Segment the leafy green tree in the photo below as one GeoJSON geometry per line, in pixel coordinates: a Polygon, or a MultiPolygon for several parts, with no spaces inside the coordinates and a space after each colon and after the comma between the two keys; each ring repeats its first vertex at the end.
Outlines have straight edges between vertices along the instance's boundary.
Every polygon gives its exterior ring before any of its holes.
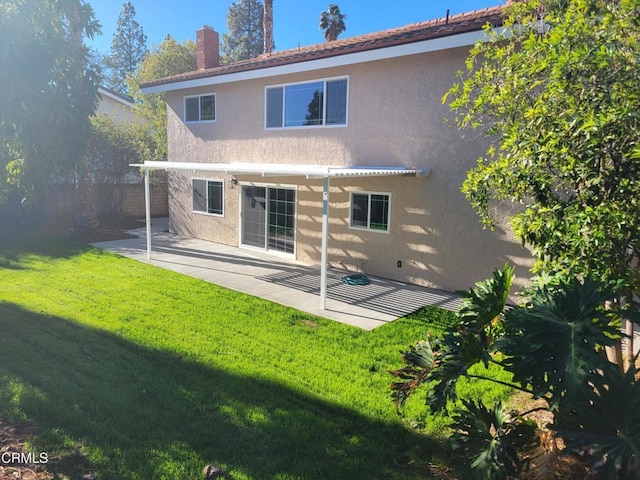
{"type": "Polygon", "coordinates": [[[328,9],[322,12],[320,16],[319,28],[323,30],[325,39],[327,42],[336,40],[338,36],[346,30],[345,20],[346,16],[340,12],[339,6],[334,4],[329,4],[328,9]]]}
{"type": "Polygon", "coordinates": [[[91,7],[81,0],[56,1],[50,0],[9,0],[0,3],[0,84],[3,92],[0,98],[0,205],[8,200],[36,205],[54,177],[65,178],[82,169],[87,141],[90,133],[90,118],[97,105],[98,72],[90,64],[88,52],[82,41],[84,37],[91,37],[99,31],[99,24],[95,21],[91,7]]]}
{"type": "Polygon", "coordinates": [[[225,62],[234,62],[247,59],[254,58],[263,53],[264,47],[264,30],[263,26],[264,16],[264,6],[260,0],[239,0],[231,4],[227,16],[227,25],[228,33],[223,34],[222,43],[222,57],[225,62]]]}
{"type": "Polygon", "coordinates": [[[468,175],[462,190],[485,223],[492,226],[491,209],[495,201],[514,200],[523,206],[512,220],[515,236],[530,246],[538,259],[533,271],[550,275],[585,276],[592,274],[608,282],[623,281],[626,287],[621,293],[630,308],[640,287],[640,272],[637,261],[640,254],[640,86],[640,2],[636,0],[533,0],[515,3],[506,10],[505,29],[489,33],[489,42],[477,44],[472,50],[460,83],[454,85],[445,97],[457,115],[458,126],[484,130],[490,139],[490,148],[468,175]]]}
{"type": "MultiPolygon", "coordinates": [[[[640,179],[640,149],[637,142],[639,129],[640,84],[637,80],[640,31],[637,0],[612,1],[604,0],[541,1],[516,3],[508,12],[505,34],[496,36],[487,44],[475,46],[463,82],[450,90],[452,108],[460,112],[457,121],[461,127],[483,128],[493,139],[486,155],[468,175],[463,190],[486,224],[491,225],[490,207],[493,201],[512,198],[524,206],[512,219],[516,236],[531,247],[538,260],[534,267],[537,272],[553,275],[597,275],[607,281],[623,280],[627,287],[620,292],[629,309],[638,308],[632,301],[640,286],[640,272],[637,265],[640,247],[640,201],[637,196],[640,179]]],[[[627,340],[627,364],[633,349],[631,336],[627,340]]],[[[625,329],[630,334],[633,325],[627,321],[625,329]]]]}
{"type": "MultiPolygon", "coordinates": [[[[492,209],[496,202],[512,200],[522,204],[512,221],[516,236],[531,247],[537,259],[534,269],[539,275],[536,285],[524,292],[525,303],[516,307],[505,306],[512,274],[509,267],[464,295],[458,324],[441,339],[417,344],[403,355],[406,366],[393,373],[400,379],[392,384],[393,396],[399,406],[420,384],[430,384],[427,402],[435,412],[451,408],[459,378],[493,379],[471,371],[471,366],[497,364],[512,375],[511,386],[542,400],[553,415],[552,429],[563,438],[568,449],[589,447],[594,468],[608,479],[637,479],[640,444],[639,384],[632,340],[633,326],[639,321],[635,299],[640,286],[638,263],[640,244],[640,115],[640,0],[529,0],[512,3],[505,11],[505,28],[487,31],[488,40],[473,47],[460,83],[453,86],[444,98],[457,113],[458,126],[483,130],[489,137],[489,149],[469,173],[462,190],[488,226],[493,226],[492,209]],[[608,353],[623,340],[627,343],[626,370],[617,357],[608,353]]],[[[454,417],[452,445],[469,454],[479,478],[504,479],[526,468],[537,442],[524,422],[529,412],[508,413],[464,399],[463,408],[454,417]]]]}
{"type": "Polygon", "coordinates": [[[145,158],[149,160],[167,160],[167,140],[166,133],[167,125],[165,95],[161,93],[143,95],[139,88],[142,83],[173,75],[196,70],[196,44],[192,41],[186,41],[182,44],[178,43],[174,38],[168,35],[158,46],[154,46],[141,63],[136,72],[129,80],[129,86],[132,96],[138,105],[138,112],[144,123],[150,128],[149,137],[152,141],[148,145],[145,158]]]}
{"type": "Polygon", "coordinates": [[[94,178],[97,183],[121,184],[125,182],[128,173],[136,173],[136,170],[128,164],[140,162],[145,150],[148,146],[148,142],[145,138],[145,133],[149,130],[140,122],[134,122],[116,123],[110,116],[103,114],[96,114],[91,120],[92,134],[90,138],[87,155],[91,162],[91,170],[94,178]]]}
{"type": "Polygon", "coordinates": [[[110,54],[106,59],[106,63],[109,68],[111,73],[109,86],[117,92],[125,94],[129,94],[127,81],[128,77],[134,73],[147,52],[146,42],[147,38],[143,31],[142,27],[135,19],[136,12],[134,6],[129,2],[123,3],[122,9],[118,17],[116,31],[113,37],[110,54]]]}

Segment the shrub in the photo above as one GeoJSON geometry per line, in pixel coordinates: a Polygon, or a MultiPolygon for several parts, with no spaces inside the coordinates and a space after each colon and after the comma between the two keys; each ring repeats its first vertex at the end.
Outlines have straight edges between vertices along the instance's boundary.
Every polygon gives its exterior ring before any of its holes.
{"type": "MultiPolygon", "coordinates": [[[[640,464],[640,385],[636,377],[635,359],[626,369],[608,360],[604,349],[620,342],[624,335],[621,331],[621,316],[636,322],[635,314],[610,305],[617,297],[616,289],[592,278],[560,280],[550,284],[535,286],[526,292],[528,298],[519,306],[508,306],[507,301],[514,271],[506,265],[502,271],[496,270],[492,278],[478,284],[468,292],[462,292],[463,302],[458,313],[458,322],[440,339],[419,342],[402,354],[405,366],[390,373],[399,379],[391,384],[392,396],[397,406],[401,407],[409,396],[423,384],[429,384],[427,403],[433,412],[448,413],[447,406],[457,399],[456,388],[458,380],[463,377],[503,383],[490,377],[470,373],[470,366],[498,364],[511,375],[510,387],[527,393],[533,399],[542,399],[553,420],[549,427],[562,437],[569,451],[579,448],[590,453],[593,469],[604,472],[607,478],[634,479],[640,464]]],[[[451,407],[454,419],[451,446],[465,451],[470,457],[470,465],[481,479],[504,479],[517,475],[528,468],[532,455],[539,445],[535,423],[526,416],[533,412],[507,412],[498,404],[491,408],[465,399],[451,407]]]]}

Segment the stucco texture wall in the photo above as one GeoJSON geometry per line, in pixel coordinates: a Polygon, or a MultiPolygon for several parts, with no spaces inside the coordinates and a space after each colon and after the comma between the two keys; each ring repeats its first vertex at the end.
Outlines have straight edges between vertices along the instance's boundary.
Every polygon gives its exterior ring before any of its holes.
{"type": "Polygon", "coordinates": [[[134,111],[130,108],[118,102],[111,98],[104,95],[100,95],[100,101],[97,108],[97,113],[109,116],[114,122],[119,124],[121,123],[134,122],[138,120],[134,111]]]}
{"type": "MultiPolygon", "coordinates": [[[[452,117],[447,107],[442,105],[442,97],[455,80],[455,72],[463,67],[467,49],[455,49],[367,63],[293,75],[246,81],[167,93],[169,161],[228,163],[233,162],[311,164],[342,166],[402,166],[430,171],[427,177],[361,177],[331,180],[329,234],[329,262],[333,266],[357,271],[364,261],[365,273],[447,290],[464,289],[491,275],[492,270],[508,262],[516,265],[520,285],[528,278],[529,252],[511,240],[506,218],[511,207],[507,205],[496,211],[500,219],[497,231],[485,230],[459,190],[467,172],[486,149],[485,139],[475,133],[462,134],[444,118],[452,117]],[[348,125],[343,127],[312,127],[270,130],[264,128],[265,86],[342,76],[349,77],[348,125]],[[349,191],[387,192],[391,198],[390,232],[386,234],[349,228],[349,191]],[[182,121],[184,95],[216,93],[217,119],[214,123],[186,124],[182,121]]],[[[238,246],[240,218],[239,188],[229,189],[231,177],[215,174],[177,172],[170,175],[169,195],[171,227],[175,232],[238,246]],[[225,216],[219,218],[191,212],[191,181],[192,177],[222,179],[225,183],[225,216]]],[[[296,230],[296,259],[316,265],[320,261],[321,181],[298,177],[266,178],[240,176],[238,181],[294,185],[297,191],[296,230]]]]}

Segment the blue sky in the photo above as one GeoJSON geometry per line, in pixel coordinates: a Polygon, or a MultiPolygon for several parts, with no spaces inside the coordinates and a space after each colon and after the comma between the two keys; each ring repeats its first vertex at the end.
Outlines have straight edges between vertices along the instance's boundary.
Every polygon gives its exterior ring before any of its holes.
{"type": "MultiPolygon", "coordinates": [[[[345,21],[347,29],[339,38],[344,38],[446,16],[447,8],[451,15],[502,4],[505,0],[397,0],[390,2],[371,0],[274,0],[274,38],[276,51],[324,42],[322,32],[318,27],[320,13],[327,8],[329,3],[338,4],[342,12],[347,16],[345,21]]],[[[181,42],[190,39],[195,40],[195,31],[203,25],[209,25],[221,33],[226,32],[226,15],[233,0],[131,0],[136,10],[136,19],[148,37],[147,46],[158,45],[168,33],[181,42]]],[[[102,35],[87,42],[90,47],[102,53],[108,53],[119,13],[123,2],[119,0],[86,0],[92,5],[96,19],[102,24],[102,35]]]]}

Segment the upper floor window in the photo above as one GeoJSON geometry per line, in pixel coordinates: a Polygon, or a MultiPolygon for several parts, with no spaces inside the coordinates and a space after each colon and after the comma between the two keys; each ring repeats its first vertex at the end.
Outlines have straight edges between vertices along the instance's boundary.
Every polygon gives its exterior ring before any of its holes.
{"type": "Polygon", "coordinates": [[[347,123],[347,97],[348,81],[346,77],[337,79],[323,80],[279,86],[267,87],[266,92],[266,117],[265,122],[266,128],[344,125],[347,123]]]}
{"type": "Polygon", "coordinates": [[[216,121],[216,99],[215,94],[210,94],[206,95],[185,97],[185,122],[197,122],[216,121]]]}
{"type": "Polygon", "coordinates": [[[192,179],[192,203],[194,212],[206,213],[216,215],[223,215],[223,207],[224,201],[223,194],[224,186],[223,181],[219,180],[192,179]]]}
{"type": "Polygon", "coordinates": [[[351,192],[350,217],[350,227],[383,232],[389,232],[390,195],[385,193],[351,192]]]}

